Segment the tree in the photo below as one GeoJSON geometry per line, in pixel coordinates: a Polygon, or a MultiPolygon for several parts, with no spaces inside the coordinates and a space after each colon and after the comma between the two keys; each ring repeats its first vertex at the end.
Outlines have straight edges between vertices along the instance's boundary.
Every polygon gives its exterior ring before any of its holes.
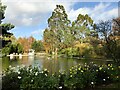
{"type": "Polygon", "coordinates": [[[32,44],[32,49],[33,49],[37,52],[44,51],[44,47],[42,41],[34,41],[32,44]]]}
{"type": "Polygon", "coordinates": [[[18,43],[17,46],[17,53],[23,53],[23,49],[22,45],[18,43]]]}
{"type": "Polygon", "coordinates": [[[100,37],[102,37],[104,41],[103,45],[104,47],[104,51],[107,53],[105,54],[107,58],[112,58],[116,64],[120,65],[120,55],[119,57],[120,53],[119,50],[120,52],[120,41],[119,41],[114,38],[116,34],[114,34],[114,29],[112,29],[112,22],[110,21],[101,21],[98,25],[97,23],[96,29],[102,36],[100,37]]]}
{"type": "Polygon", "coordinates": [[[31,36],[27,38],[26,37],[20,38],[22,37],[18,38],[17,42],[21,45],[22,45],[24,52],[28,53],[26,52],[30,51],[28,50],[32,48],[32,43],[36,40],[31,36]]]}
{"type": "Polygon", "coordinates": [[[51,43],[50,47],[52,51],[52,52],[56,52],[57,54],[57,50],[59,47],[60,49],[62,44],[65,40],[65,35],[66,37],[68,32],[69,33],[70,32],[68,26],[69,28],[70,20],[68,20],[68,17],[63,6],[61,5],[56,5],[56,7],[52,13],[52,15],[48,20],[48,28],[49,29],[45,30],[44,35],[44,39],[46,39],[47,42],[45,43],[50,42],[51,42],[50,45],[51,43]],[[50,37],[50,38],[45,37],[47,35],[51,36],[50,37]]]}
{"type": "Polygon", "coordinates": [[[0,38],[2,41],[2,47],[4,47],[10,42],[11,42],[10,38],[13,34],[8,31],[14,28],[14,25],[10,24],[11,23],[6,23],[2,24],[2,19],[3,19],[6,17],[4,16],[5,12],[6,6],[2,5],[1,1],[0,4],[0,38]]]}
{"type": "Polygon", "coordinates": [[[43,39],[44,39],[43,43],[46,53],[49,53],[50,49],[50,45],[49,45],[51,40],[50,39],[54,38],[47,35],[49,35],[49,30],[47,29],[45,29],[43,35],[43,39]]]}
{"type": "Polygon", "coordinates": [[[2,23],[2,19],[4,19],[5,18],[4,14],[5,12],[6,6],[2,5],[2,4],[0,0],[0,25],[2,23]]]}
{"type": "Polygon", "coordinates": [[[116,60],[115,60],[118,65],[120,65],[120,17],[113,19],[112,33],[111,38],[114,44],[115,52],[115,56],[116,60]]]}
{"type": "Polygon", "coordinates": [[[72,32],[75,37],[76,40],[78,40],[82,38],[82,39],[90,35],[90,31],[91,33],[90,28],[92,28],[93,30],[94,24],[92,18],[87,15],[88,14],[84,15],[79,14],[77,18],[78,19],[73,22],[72,23],[72,28],[73,28],[72,32]]]}
{"type": "Polygon", "coordinates": [[[61,5],[57,5],[53,12],[52,11],[52,15],[48,20],[48,27],[49,28],[45,29],[43,36],[44,40],[44,46],[46,50],[46,52],[52,53],[53,52],[61,51],[63,49],[72,47],[72,49],[75,45],[73,44],[77,41],[81,42],[85,42],[85,43],[89,41],[90,40],[88,40],[90,36],[95,36],[96,38],[96,32],[94,31],[90,31],[94,29],[95,25],[93,22],[93,20],[86,14],[87,15],[83,15],[79,14],[77,18],[78,19],[73,22],[72,21],[72,26],[70,20],[69,21],[68,16],[63,6],[61,5]]]}
{"type": "Polygon", "coordinates": [[[2,50],[2,53],[6,55],[8,55],[14,53],[22,53],[23,51],[23,47],[21,45],[17,43],[13,43],[9,42],[2,50]]]}
{"type": "Polygon", "coordinates": [[[113,32],[116,37],[117,35],[119,39],[120,39],[119,35],[120,37],[120,16],[119,18],[113,19],[113,32]]]}

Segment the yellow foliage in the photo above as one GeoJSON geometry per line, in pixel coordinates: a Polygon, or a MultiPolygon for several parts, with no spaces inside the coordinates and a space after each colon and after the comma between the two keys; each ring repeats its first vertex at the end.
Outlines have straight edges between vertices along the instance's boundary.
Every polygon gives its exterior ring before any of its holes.
{"type": "Polygon", "coordinates": [[[78,47],[83,49],[88,48],[91,46],[89,43],[82,43],[78,42],[80,43],[77,42],[75,45],[75,47],[78,47]]]}
{"type": "Polygon", "coordinates": [[[91,50],[89,49],[93,46],[88,43],[81,43],[78,41],[76,41],[74,47],[79,48],[80,52],[79,50],[80,54],[84,54],[83,53],[87,51],[85,50],[91,50]]]}

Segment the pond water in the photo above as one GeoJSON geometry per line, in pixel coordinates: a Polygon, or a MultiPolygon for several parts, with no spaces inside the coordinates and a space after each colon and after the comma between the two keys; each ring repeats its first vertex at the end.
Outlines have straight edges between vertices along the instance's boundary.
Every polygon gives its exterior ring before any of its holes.
{"type": "Polygon", "coordinates": [[[71,67],[76,65],[81,64],[92,62],[93,62],[99,65],[105,64],[107,63],[106,60],[104,60],[100,59],[102,60],[97,59],[95,60],[91,59],[93,60],[89,59],[81,59],[83,60],[79,59],[63,58],[48,57],[42,56],[36,56],[32,57],[24,56],[24,58],[23,56],[20,60],[19,57],[14,57],[12,60],[8,57],[6,57],[2,58],[2,71],[9,67],[11,65],[13,67],[19,66],[23,65],[28,66],[30,65],[39,67],[41,69],[45,68],[49,70],[51,72],[49,73],[54,73],[60,71],[58,70],[63,71],[68,71],[71,67]]]}

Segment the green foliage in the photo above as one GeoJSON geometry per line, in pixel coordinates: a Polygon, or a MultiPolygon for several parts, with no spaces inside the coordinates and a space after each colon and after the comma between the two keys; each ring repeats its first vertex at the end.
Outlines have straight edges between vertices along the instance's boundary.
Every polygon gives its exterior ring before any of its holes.
{"type": "Polygon", "coordinates": [[[18,77],[18,73],[13,71],[13,69],[12,68],[8,68],[6,71],[6,72],[2,79],[3,81],[2,82],[2,86],[3,84],[2,90],[9,90],[7,89],[15,90],[19,90],[20,85],[19,84],[19,79],[16,77],[18,77]],[[6,87],[6,85],[7,85],[7,86],[6,87]]]}
{"type": "Polygon", "coordinates": [[[4,55],[8,55],[10,52],[10,48],[6,46],[7,47],[2,48],[2,54],[4,55]]]}
{"type": "MultiPolygon", "coordinates": [[[[75,44],[74,43],[74,42],[79,41],[81,43],[87,43],[91,42],[89,40],[89,36],[93,36],[97,35],[94,29],[95,24],[93,22],[92,18],[87,15],[88,14],[84,15],[79,14],[77,18],[77,20],[76,20],[71,23],[66,12],[64,7],[61,5],[57,5],[53,12],[52,11],[52,15],[48,20],[48,27],[49,28],[45,29],[43,36],[44,36],[45,48],[46,49],[48,49],[47,47],[49,47],[49,53],[50,52],[54,52],[58,51],[55,49],[59,49],[57,50],[61,52],[60,53],[65,51],[65,55],[66,53],[69,57],[71,55],[76,56],[80,55],[78,53],[79,51],[73,49],[73,51],[72,51],[67,48],[73,48],[75,44]],[[75,54],[76,53],[78,54],[75,54]]],[[[85,51],[87,52],[87,48],[85,51]]]]}
{"type": "Polygon", "coordinates": [[[120,66],[115,66],[111,64],[105,65],[103,65],[99,66],[91,62],[92,63],[81,65],[80,64],[73,67],[66,73],[65,72],[61,72],[53,74],[50,74],[48,70],[47,69],[41,70],[39,68],[30,66],[28,67],[17,67],[17,72],[15,67],[10,67],[4,72],[2,77],[3,79],[3,90],[14,89],[18,88],[16,89],[28,90],[34,89],[51,90],[68,89],[72,90],[70,89],[94,88],[97,86],[105,84],[103,85],[105,85],[118,82],[119,84],[120,82],[120,74],[119,69],[120,71],[120,66]]]}
{"type": "Polygon", "coordinates": [[[2,49],[2,53],[6,55],[8,55],[12,53],[22,53],[23,51],[23,47],[19,44],[15,44],[9,43],[3,48],[2,49]]]}
{"type": "Polygon", "coordinates": [[[62,49],[60,53],[62,54],[66,54],[64,55],[72,57],[75,56],[80,56],[79,49],[80,48],[64,48],[66,49],[62,49]]]}
{"type": "Polygon", "coordinates": [[[50,44],[50,51],[52,52],[56,52],[57,54],[57,49],[60,49],[65,46],[66,47],[68,47],[68,45],[71,45],[72,39],[69,38],[73,38],[72,37],[69,26],[70,24],[70,20],[68,20],[68,17],[66,13],[65,8],[61,5],[56,5],[56,7],[52,13],[52,15],[48,20],[48,30],[47,28],[44,32],[44,41],[48,44],[50,44]]]}
{"type": "Polygon", "coordinates": [[[17,53],[22,53],[23,52],[23,48],[21,44],[17,44],[16,49],[17,47],[17,53]]]}
{"type": "Polygon", "coordinates": [[[0,3],[0,16],[1,14],[0,19],[0,25],[2,21],[1,20],[5,18],[4,15],[6,7],[7,6],[2,5],[1,0],[0,3]]]}
{"type": "Polygon", "coordinates": [[[9,37],[13,35],[12,33],[8,32],[10,30],[14,28],[15,26],[9,23],[3,23],[5,24],[0,24],[0,26],[2,29],[2,36],[5,37],[9,37]]]}
{"type": "Polygon", "coordinates": [[[4,13],[5,15],[6,6],[4,4],[3,6],[0,0],[0,32],[2,33],[2,37],[1,35],[0,39],[2,39],[2,47],[5,47],[10,41],[10,39],[9,39],[13,34],[8,31],[12,29],[15,28],[13,27],[15,26],[9,23],[2,23],[1,25],[2,19],[4,19],[5,18],[4,13]]]}
{"type": "Polygon", "coordinates": [[[5,76],[3,76],[3,81],[4,79],[3,83],[4,87],[8,89],[8,88],[12,89],[16,87],[18,88],[17,89],[17,90],[19,89],[26,90],[26,89],[28,90],[33,89],[38,90],[36,89],[49,90],[53,89],[51,90],[56,90],[56,89],[59,85],[59,78],[58,80],[57,76],[53,76],[49,75],[47,69],[45,69],[41,71],[36,67],[32,68],[31,66],[28,67],[18,68],[18,71],[17,72],[13,72],[11,69],[12,69],[14,68],[10,68],[10,70],[9,70],[5,71],[5,76]],[[12,84],[11,82],[11,87],[9,87],[8,82],[9,84],[11,80],[12,84]],[[18,84],[14,87],[13,87],[15,82],[16,83],[18,84]],[[12,77],[16,76],[15,77],[15,78],[12,77]],[[18,87],[16,86],[20,86],[18,87]],[[14,74],[16,75],[13,75],[14,74]]]}
{"type": "Polygon", "coordinates": [[[77,18],[77,20],[75,20],[72,24],[73,31],[72,29],[73,36],[76,37],[74,38],[78,40],[82,38],[83,39],[85,37],[89,36],[91,31],[90,32],[90,28],[93,29],[95,28],[93,28],[94,24],[92,18],[87,15],[88,14],[84,15],[79,14],[77,18]]]}
{"type": "Polygon", "coordinates": [[[44,47],[42,41],[34,41],[32,44],[32,49],[33,49],[37,52],[44,51],[44,47]]]}
{"type": "Polygon", "coordinates": [[[95,55],[92,53],[93,49],[92,51],[93,47],[79,48],[81,47],[75,47],[73,48],[66,48],[61,50],[60,53],[65,55],[69,57],[79,57],[83,58],[81,57],[87,58],[94,57],[91,55],[95,55]]]}

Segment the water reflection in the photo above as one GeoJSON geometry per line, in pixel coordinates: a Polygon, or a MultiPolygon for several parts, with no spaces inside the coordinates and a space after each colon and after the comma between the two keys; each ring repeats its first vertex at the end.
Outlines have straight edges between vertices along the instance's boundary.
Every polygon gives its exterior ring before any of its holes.
{"type": "Polygon", "coordinates": [[[14,67],[23,65],[28,66],[30,65],[39,67],[41,69],[45,68],[49,70],[51,74],[52,73],[60,71],[58,70],[63,71],[68,71],[71,67],[76,65],[78,64],[82,64],[92,62],[94,62],[101,65],[101,64],[105,64],[107,62],[104,60],[90,60],[90,59],[88,60],[84,59],[86,60],[81,60],[66,58],[59,58],[53,57],[48,59],[48,57],[39,56],[31,57],[24,56],[23,58],[22,56],[21,60],[19,57],[14,57],[11,61],[9,57],[6,57],[2,58],[2,70],[4,70],[10,66],[8,65],[14,66],[14,67]]]}

